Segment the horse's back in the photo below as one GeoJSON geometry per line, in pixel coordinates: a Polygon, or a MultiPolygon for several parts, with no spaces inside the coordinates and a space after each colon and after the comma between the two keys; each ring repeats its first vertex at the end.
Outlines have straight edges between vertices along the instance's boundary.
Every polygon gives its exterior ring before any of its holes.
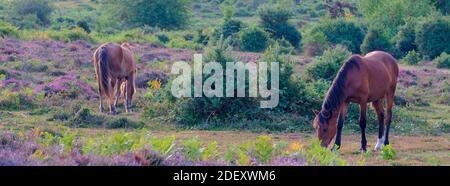
{"type": "Polygon", "coordinates": [[[367,68],[367,74],[369,74],[370,84],[369,86],[371,94],[375,97],[381,96],[385,94],[391,94],[395,92],[399,72],[399,68],[396,60],[393,56],[388,53],[380,51],[375,51],[370,53],[369,53],[362,58],[364,63],[367,68]]]}
{"type": "Polygon", "coordinates": [[[391,77],[392,81],[392,83],[396,82],[399,74],[399,68],[396,59],[390,54],[386,52],[380,51],[374,51],[369,53],[363,57],[364,61],[367,61],[367,65],[370,66],[370,69],[386,69],[386,70],[388,74],[387,75],[391,77]]]}

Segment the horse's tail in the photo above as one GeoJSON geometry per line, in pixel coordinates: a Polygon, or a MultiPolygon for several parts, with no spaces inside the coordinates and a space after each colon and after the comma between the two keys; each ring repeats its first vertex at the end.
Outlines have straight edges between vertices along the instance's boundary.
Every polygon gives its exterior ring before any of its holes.
{"type": "Polygon", "coordinates": [[[100,50],[100,63],[101,79],[101,84],[102,88],[107,96],[108,94],[109,96],[108,92],[108,78],[107,55],[107,49],[106,47],[102,47],[100,50]]]}

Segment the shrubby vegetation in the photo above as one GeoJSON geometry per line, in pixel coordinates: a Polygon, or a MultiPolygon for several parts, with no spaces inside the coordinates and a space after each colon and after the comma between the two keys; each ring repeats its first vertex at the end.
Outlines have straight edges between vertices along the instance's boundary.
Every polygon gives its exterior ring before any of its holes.
{"type": "Polygon", "coordinates": [[[285,5],[280,3],[275,5],[269,4],[261,6],[258,11],[258,14],[260,18],[260,23],[263,28],[268,32],[272,34],[274,38],[279,39],[283,38],[290,42],[293,47],[299,47],[301,39],[301,35],[295,26],[288,22],[291,17],[292,17],[292,13],[289,7],[286,7],[290,4],[285,5]]]}
{"type": "Polygon", "coordinates": [[[392,50],[392,46],[389,40],[384,35],[382,30],[381,29],[373,28],[369,28],[369,29],[362,44],[361,45],[361,51],[364,55],[372,51],[377,51],[375,50],[382,51],[391,52],[392,50]]]}
{"type": "Polygon", "coordinates": [[[354,21],[349,21],[342,19],[337,19],[333,20],[324,20],[314,25],[311,29],[307,31],[308,35],[305,37],[311,37],[305,45],[313,45],[318,48],[320,44],[330,43],[324,46],[326,46],[330,44],[334,45],[338,44],[346,46],[351,51],[354,53],[360,53],[360,46],[363,41],[365,36],[365,32],[359,24],[354,21]],[[317,38],[318,40],[312,39],[313,38],[317,38]]]}
{"type": "Polygon", "coordinates": [[[111,1],[111,3],[117,12],[117,16],[123,20],[125,24],[130,24],[138,26],[146,25],[168,29],[173,29],[180,28],[184,26],[188,23],[189,13],[189,9],[190,1],[186,0],[162,0],[146,1],[124,0],[111,1]]]}
{"type": "Polygon", "coordinates": [[[436,64],[436,67],[439,68],[443,68],[450,69],[450,55],[448,53],[444,52],[442,54],[433,60],[436,64]]]}
{"type": "Polygon", "coordinates": [[[246,29],[245,29],[239,33],[239,37],[240,49],[244,51],[255,52],[260,52],[265,50],[269,42],[269,38],[267,33],[261,29],[260,29],[256,27],[251,27],[246,29]]]}
{"type": "Polygon", "coordinates": [[[443,17],[431,17],[422,21],[418,26],[416,32],[416,41],[419,50],[422,54],[427,56],[432,59],[444,52],[450,53],[450,46],[446,41],[450,41],[450,34],[448,34],[450,31],[450,19],[443,17]]]}

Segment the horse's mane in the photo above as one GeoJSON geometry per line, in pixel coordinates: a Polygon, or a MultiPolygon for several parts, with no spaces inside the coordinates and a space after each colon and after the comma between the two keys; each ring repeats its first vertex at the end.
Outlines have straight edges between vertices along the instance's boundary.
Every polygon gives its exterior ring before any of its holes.
{"type": "MultiPolygon", "coordinates": [[[[345,82],[348,71],[352,69],[357,68],[359,69],[359,63],[361,60],[361,56],[359,55],[352,55],[343,65],[340,69],[329,90],[323,103],[322,107],[322,111],[330,111],[332,112],[340,108],[337,108],[342,104],[345,98],[344,92],[345,88],[345,82]]],[[[321,113],[321,118],[319,119],[324,119],[321,113]]]]}

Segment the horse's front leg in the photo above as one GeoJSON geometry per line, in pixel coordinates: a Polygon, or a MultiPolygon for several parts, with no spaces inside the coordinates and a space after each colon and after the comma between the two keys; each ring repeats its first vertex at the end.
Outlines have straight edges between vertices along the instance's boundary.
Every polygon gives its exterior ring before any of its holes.
{"type": "Polygon", "coordinates": [[[111,86],[109,90],[110,92],[109,97],[108,95],[110,110],[110,114],[115,115],[116,113],[116,109],[114,101],[114,90],[116,87],[117,78],[112,78],[110,83],[110,87],[111,86]]]}
{"type": "Polygon", "coordinates": [[[132,98],[134,91],[134,78],[135,77],[131,76],[127,78],[126,85],[126,95],[125,97],[126,101],[125,107],[126,105],[126,112],[131,113],[132,111],[132,98]]]}
{"type": "Polygon", "coordinates": [[[361,150],[364,152],[366,152],[366,146],[367,144],[365,132],[366,126],[366,115],[367,103],[363,102],[365,103],[360,103],[360,116],[359,123],[361,130],[361,150]]]}
{"type": "Polygon", "coordinates": [[[337,131],[335,143],[335,146],[332,148],[335,150],[340,149],[341,145],[341,136],[344,123],[347,112],[348,103],[346,101],[342,106],[340,110],[340,113],[338,118],[337,131]],[[335,149],[336,148],[338,149],[335,149]]]}

